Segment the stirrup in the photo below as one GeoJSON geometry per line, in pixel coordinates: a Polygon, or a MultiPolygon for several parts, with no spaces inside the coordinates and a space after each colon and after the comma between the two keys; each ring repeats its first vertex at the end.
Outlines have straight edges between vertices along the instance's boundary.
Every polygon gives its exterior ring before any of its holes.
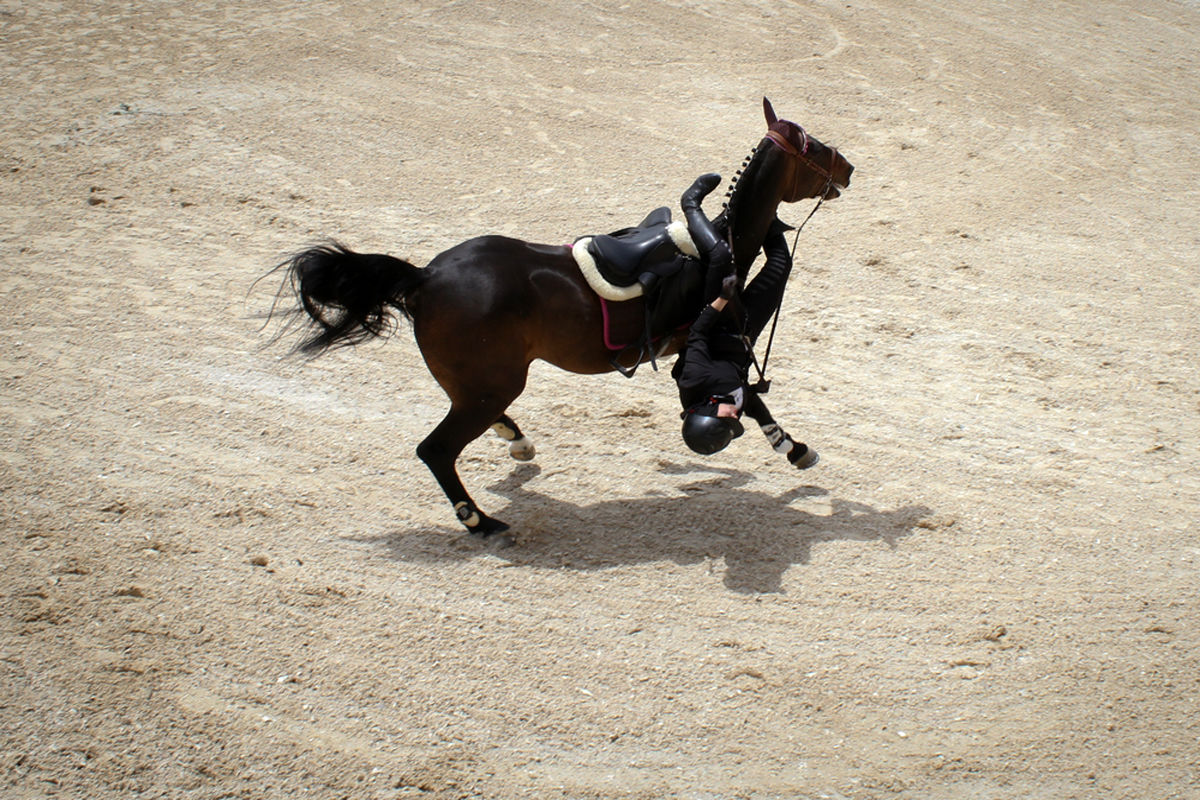
{"type": "Polygon", "coordinates": [[[645,325],[643,337],[639,342],[628,345],[610,359],[610,364],[621,374],[627,378],[632,378],[637,368],[644,362],[644,357],[648,354],[652,369],[657,372],[658,370],[655,350],[650,327],[650,314],[648,309],[645,314],[645,325]],[[638,351],[638,355],[633,366],[627,368],[617,362],[620,357],[636,347],[638,351]]]}
{"type": "Polygon", "coordinates": [[[618,360],[620,356],[629,351],[633,347],[632,345],[620,351],[610,359],[610,363],[614,368],[618,372],[625,378],[632,378],[641,362],[640,359],[631,366],[627,367],[620,364],[618,360]]]}

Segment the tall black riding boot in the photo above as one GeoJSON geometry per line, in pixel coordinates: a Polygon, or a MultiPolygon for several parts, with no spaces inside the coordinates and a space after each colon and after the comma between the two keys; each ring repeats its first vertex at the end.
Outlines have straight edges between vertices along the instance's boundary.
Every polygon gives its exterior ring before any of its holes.
{"type": "Polygon", "coordinates": [[[719,184],[721,177],[715,173],[709,173],[699,177],[681,196],[681,207],[687,221],[689,231],[701,254],[707,258],[713,249],[724,243],[700,207],[702,200],[719,184]]]}
{"type": "Polygon", "coordinates": [[[720,176],[714,173],[709,173],[699,177],[681,197],[681,206],[687,222],[689,232],[707,266],[705,286],[705,302],[717,296],[720,290],[721,282],[733,269],[732,254],[727,243],[718,234],[711,222],[700,207],[703,198],[713,190],[720,182],[720,176]]]}

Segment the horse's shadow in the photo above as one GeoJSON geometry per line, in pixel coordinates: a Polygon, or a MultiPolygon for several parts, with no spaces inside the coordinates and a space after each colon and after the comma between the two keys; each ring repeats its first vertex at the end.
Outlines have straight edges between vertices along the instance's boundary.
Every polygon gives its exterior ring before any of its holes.
{"type": "Polygon", "coordinates": [[[811,513],[788,505],[801,497],[824,497],[826,490],[806,485],[777,496],[743,489],[754,476],[740,471],[668,464],[661,471],[677,475],[701,470],[710,477],[678,487],[684,495],[611,498],[581,507],[527,489],[525,484],[541,473],[537,465],[522,465],[489,490],[513,501],[500,515],[513,525],[512,547],[497,547],[495,541],[460,535],[448,543],[444,531],[389,532],[378,540],[398,561],[446,561],[493,555],[514,565],[577,570],[597,570],[624,565],[667,560],[685,565],[723,558],[725,565],[724,585],[741,593],[780,592],[783,573],[792,565],[809,563],[813,544],[836,541],[884,541],[890,546],[910,534],[932,512],[924,506],[907,506],[891,511],[880,511],[863,504],[834,498],[827,504],[832,513],[811,513]]]}

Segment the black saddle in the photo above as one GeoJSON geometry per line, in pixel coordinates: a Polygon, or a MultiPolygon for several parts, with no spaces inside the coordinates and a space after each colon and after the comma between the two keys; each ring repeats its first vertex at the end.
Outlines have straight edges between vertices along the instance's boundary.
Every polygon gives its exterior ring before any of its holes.
{"type": "Polygon", "coordinates": [[[663,279],[678,273],[683,267],[688,256],[681,252],[670,231],[671,213],[669,207],[660,207],[651,212],[638,226],[623,229],[607,234],[592,237],[586,248],[596,263],[597,269],[606,280],[617,286],[629,286],[639,282],[647,293],[663,279]]]}

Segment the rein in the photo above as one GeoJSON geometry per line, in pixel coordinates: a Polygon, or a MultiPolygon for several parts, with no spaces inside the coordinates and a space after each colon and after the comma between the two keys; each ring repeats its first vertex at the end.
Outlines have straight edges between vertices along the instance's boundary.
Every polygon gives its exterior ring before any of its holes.
{"type": "MultiPolygon", "coordinates": [[[[782,307],[783,293],[781,292],[779,302],[774,312],[771,329],[761,365],[761,367],[751,347],[750,351],[751,359],[760,378],[752,388],[756,393],[765,394],[769,391],[770,381],[764,377],[782,307]]],[[[798,243],[799,234],[807,223],[821,206],[824,200],[823,192],[822,195],[808,215],[796,230],[789,258],[794,262],[794,256],[798,243]]]]}
{"type": "MultiPolygon", "coordinates": [[[[831,153],[830,164],[828,168],[817,163],[808,156],[809,137],[802,127],[793,123],[802,137],[802,145],[798,147],[782,134],[769,127],[764,136],[789,155],[801,162],[810,170],[825,178],[825,184],[817,197],[817,202],[796,230],[789,258],[793,260],[798,243],[799,235],[807,223],[821,206],[831,187],[835,185],[844,189],[834,178],[832,170],[840,155],[835,147],[828,147],[831,153]]],[[[782,292],[779,303],[774,311],[771,329],[761,366],[752,348],[748,347],[750,358],[760,378],[751,389],[760,395],[769,392],[770,382],[764,375],[771,351],[782,306],[782,292]]],[[[733,220],[731,214],[726,231],[726,239],[731,251],[733,250],[733,220]]],[[[735,186],[730,186],[729,196],[732,197],[735,186]]],[[[728,201],[726,207],[729,211],[730,205],[728,201]]],[[[754,156],[753,152],[747,161],[754,156]]]]}
{"type": "MultiPolygon", "coordinates": [[[[773,130],[768,130],[766,136],[790,155],[800,160],[820,175],[826,178],[826,183],[821,192],[815,205],[796,230],[789,258],[793,261],[800,233],[807,223],[821,206],[830,187],[834,182],[831,169],[838,156],[836,148],[831,148],[830,169],[825,169],[807,157],[808,139],[806,132],[797,126],[803,138],[803,148],[797,148],[785,137],[773,130]]],[[[769,391],[770,381],[764,377],[772,347],[782,307],[783,293],[781,292],[779,302],[774,312],[771,329],[761,366],[751,348],[750,352],[751,358],[760,378],[752,389],[762,395],[769,391]]]]}

